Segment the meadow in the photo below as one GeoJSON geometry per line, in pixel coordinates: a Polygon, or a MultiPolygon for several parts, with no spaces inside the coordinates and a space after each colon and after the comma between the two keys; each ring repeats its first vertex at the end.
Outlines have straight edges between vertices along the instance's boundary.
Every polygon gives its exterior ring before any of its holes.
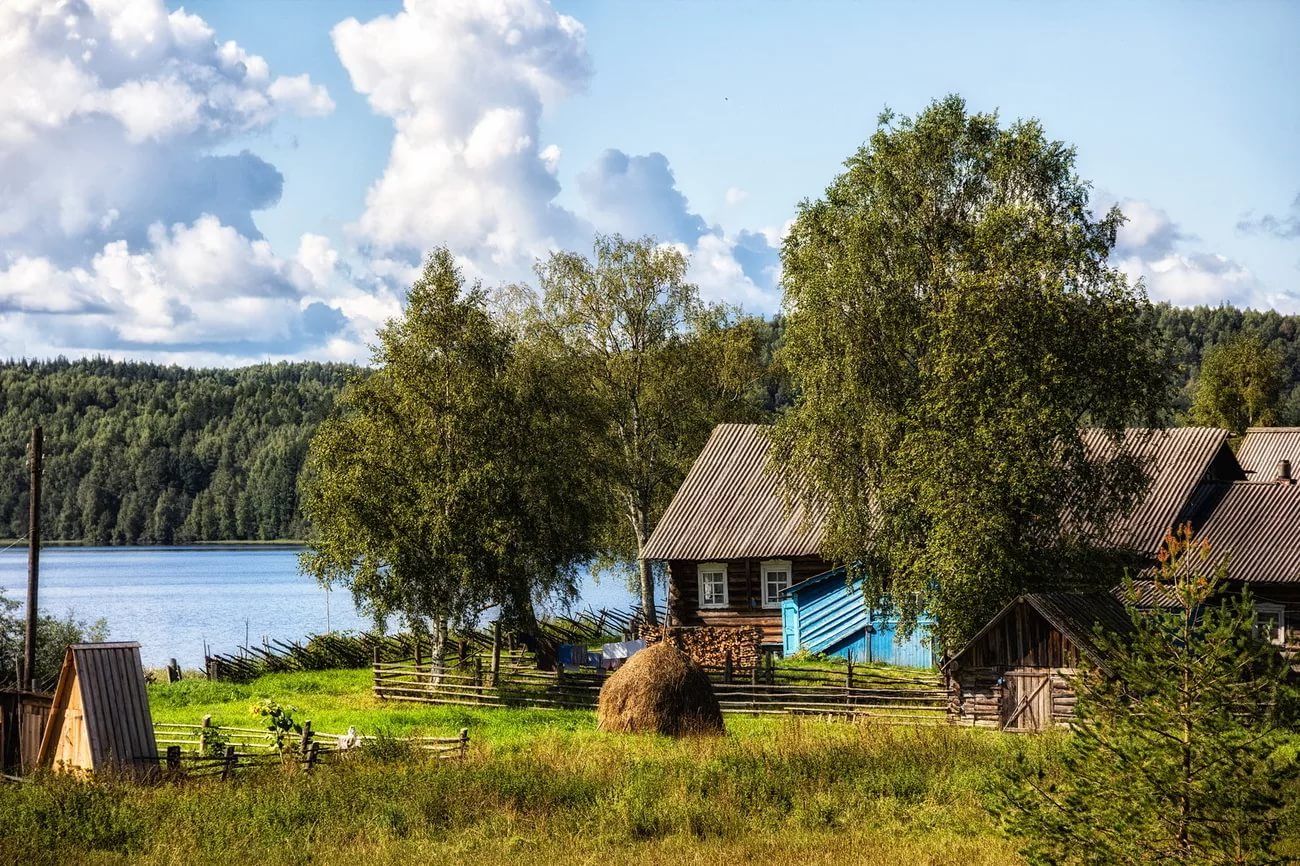
{"type": "Polygon", "coordinates": [[[726,737],[677,740],[599,733],[592,712],[456,708],[382,703],[370,696],[366,670],[269,675],[246,685],[191,680],[150,688],[155,721],[195,723],[209,713],[216,724],[249,726],[251,704],[265,697],[295,708],[295,719],[311,719],[316,730],[341,731],[352,725],[363,733],[450,735],[469,727],[472,746],[466,761],[435,761],[411,754],[395,743],[303,773],[274,770],[242,775],[232,782],[208,781],[143,787],[108,780],[92,785],[54,779],[0,786],[0,813],[7,817],[0,839],[0,863],[259,863],[540,862],[593,864],[726,863],[773,860],[840,864],[875,859],[892,862],[972,864],[1016,862],[1015,845],[1004,837],[992,809],[998,766],[1023,751],[1051,752],[1058,737],[1020,738],[958,728],[891,727],[809,719],[728,716],[726,737]]]}

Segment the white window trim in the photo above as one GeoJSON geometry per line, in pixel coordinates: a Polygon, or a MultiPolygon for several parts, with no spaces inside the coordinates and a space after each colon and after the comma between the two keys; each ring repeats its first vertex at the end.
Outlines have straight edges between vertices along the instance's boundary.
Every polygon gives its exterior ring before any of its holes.
{"type": "Polygon", "coordinates": [[[1277,635],[1271,633],[1267,636],[1269,641],[1275,644],[1284,645],[1286,640],[1286,609],[1284,604],[1268,602],[1255,602],[1255,608],[1257,615],[1264,614],[1276,615],[1276,621],[1277,635]]]}
{"type": "Polygon", "coordinates": [[[778,608],[781,602],[779,591],[774,598],[768,598],[768,587],[767,574],[772,571],[784,571],[786,575],[786,589],[793,585],[792,564],[790,560],[770,560],[760,563],[760,577],[763,608],[778,608]]]}
{"type": "Polygon", "coordinates": [[[699,609],[719,609],[729,607],[729,578],[728,569],[725,563],[712,562],[708,563],[700,563],[697,572],[697,582],[699,609]],[[704,576],[705,572],[718,572],[722,572],[722,603],[705,603],[704,576]]]}

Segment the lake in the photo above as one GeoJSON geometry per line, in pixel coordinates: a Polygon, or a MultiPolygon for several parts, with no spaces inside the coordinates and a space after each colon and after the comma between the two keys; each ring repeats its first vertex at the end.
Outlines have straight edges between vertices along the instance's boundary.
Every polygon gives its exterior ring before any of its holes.
{"type": "MultiPolygon", "coordinates": [[[[216,652],[231,652],[248,638],[259,644],[263,636],[294,641],[329,629],[367,629],[371,623],[357,611],[347,590],[327,591],[297,569],[297,546],[224,546],[212,547],[55,547],[42,549],[39,605],[43,612],[61,617],[70,612],[75,618],[85,620],[107,619],[111,639],[140,641],[145,665],[160,668],[173,656],[186,668],[202,668],[204,644],[216,652]]],[[[584,574],[577,608],[628,608],[636,601],[618,577],[598,582],[584,574]]],[[[25,601],[27,553],[22,547],[0,552],[0,589],[11,600],[25,601]]]]}

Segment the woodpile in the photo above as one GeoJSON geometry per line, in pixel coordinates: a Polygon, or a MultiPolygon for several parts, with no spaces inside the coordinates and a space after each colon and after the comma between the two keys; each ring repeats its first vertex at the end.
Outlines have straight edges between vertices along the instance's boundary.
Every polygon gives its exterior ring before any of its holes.
{"type": "Polygon", "coordinates": [[[758,626],[713,627],[709,626],[687,627],[643,627],[640,637],[649,645],[661,642],[666,638],[687,655],[695,664],[707,669],[721,670],[726,667],[729,653],[732,669],[736,671],[748,670],[761,665],[763,658],[761,649],[762,632],[758,626]]]}

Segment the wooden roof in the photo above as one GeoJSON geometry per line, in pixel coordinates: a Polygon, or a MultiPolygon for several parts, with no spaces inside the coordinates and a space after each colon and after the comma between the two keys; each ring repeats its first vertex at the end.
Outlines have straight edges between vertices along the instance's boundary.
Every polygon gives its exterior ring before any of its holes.
{"type": "Polygon", "coordinates": [[[1110,593],[1101,592],[1085,593],[1052,592],[1027,594],[1018,597],[1001,610],[958,652],[945,663],[945,668],[959,663],[961,658],[985,635],[1021,604],[1025,604],[1032,608],[1075,646],[1084,657],[1104,670],[1108,668],[1108,659],[1104,647],[1098,642],[1096,628],[1099,624],[1106,632],[1123,636],[1132,631],[1132,622],[1123,604],[1110,593]]]}
{"type": "Polygon", "coordinates": [[[1300,427],[1253,427],[1248,429],[1236,452],[1237,459],[1251,481],[1269,481],[1275,478],[1280,461],[1285,459],[1291,461],[1293,474],[1300,475],[1300,427]]]}
{"type": "Polygon", "coordinates": [[[1193,506],[1197,515],[1193,520],[1196,538],[1208,541],[1213,555],[1227,555],[1229,579],[1258,583],[1300,583],[1300,484],[1289,484],[1266,481],[1246,481],[1227,483],[1205,483],[1199,488],[1193,506]]]}
{"type": "MultiPolygon", "coordinates": [[[[767,464],[769,445],[765,425],[722,424],[716,427],[649,539],[645,555],[651,560],[698,560],[810,555],[819,554],[825,513],[814,505],[801,504],[787,513],[783,494],[788,486],[767,464]]],[[[1164,535],[1179,519],[1198,484],[1207,477],[1244,478],[1227,445],[1228,431],[1216,428],[1176,428],[1151,430],[1135,428],[1125,431],[1125,444],[1148,463],[1152,484],[1130,515],[1113,525],[1107,541],[1114,546],[1154,556],[1164,535]]],[[[1085,448],[1102,459],[1114,453],[1114,445],[1101,430],[1089,429],[1083,433],[1085,448]]]]}
{"type": "MultiPolygon", "coordinates": [[[[1208,477],[1220,476],[1225,480],[1244,477],[1227,446],[1229,432],[1220,428],[1188,427],[1163,429],[1131,428],[1125,432],[1125,444],[1139,458],[1146,460],[1151,479],[1150,487],[1131,512],[1112,526],[1106,542],[1113,547],[1154,555],[1158,550],[1165,534],[1183,518],[1198,484],[1208,477]]],[[[1115,446],[1099,428],[1084,430],[1084,444],[1091,454],[1104,458],[1114,454],[1115,446]]]]}
{"type": "Polygon", "coordinates": [[[106,642],[72,645],[68,647],[53,699],[52,711],[42,740],[39,756],[40,764],[48,765],[52,762],[72,690],[78,688],[92,766],[83,769],[96,770],[112,765],[123,768],[138,767],[156,772],[158,756],[138,642],[106,642]]]}
{"type": "Polygon", "coordinates": [[[724,424],[716,427],[648,540],[645,555],[650,560],[699,560],[812,555],[819,552],[824,512],[799,505],[787,513],[784,497],[786,483],[766,466],[769,448],[765,424],[724,424]]]}

